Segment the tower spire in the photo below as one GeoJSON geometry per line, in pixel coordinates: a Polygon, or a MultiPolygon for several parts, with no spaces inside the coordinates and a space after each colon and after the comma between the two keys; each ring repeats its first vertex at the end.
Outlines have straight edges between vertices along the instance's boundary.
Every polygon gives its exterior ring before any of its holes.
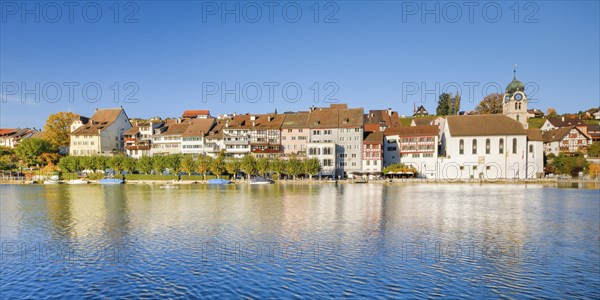
{"type": "Polygon", "coordinates": [[[516,70],[517,64],[514,64],[514,73],[513,71],[514,75],[514,79],[516,79],[516,70]]]}

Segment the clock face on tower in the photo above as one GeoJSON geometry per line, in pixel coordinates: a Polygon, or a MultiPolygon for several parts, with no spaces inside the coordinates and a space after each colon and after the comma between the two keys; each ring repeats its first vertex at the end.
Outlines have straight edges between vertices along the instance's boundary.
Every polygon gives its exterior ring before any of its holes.
{"type": "Polygon", "coordinates": [[[517,93],[514,97],[516,101],[521,101],[523,99],[523,95],[521,93],[517,93]]]}

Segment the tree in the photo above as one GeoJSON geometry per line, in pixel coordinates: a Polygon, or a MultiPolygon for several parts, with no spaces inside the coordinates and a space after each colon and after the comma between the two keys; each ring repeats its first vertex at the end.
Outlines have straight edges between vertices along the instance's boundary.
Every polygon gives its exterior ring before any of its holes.
{"type": "Polygon", "coordinates": [[[56,148],[68,146],[70,145],[70,132],[69,127],[73,121],[78,115],[71,112],[58,112],[49,116],[44,127],[44,137],[56,148]]]}
{"type": "Polygon", "coordinates": [[[269,170],[270,166],[270,163],[268,159],[266,158],[259,158],[256,162],[256,168],[260,175],[264,177],[269,170]]]}
{"type": "Polygon", "coordinates": [[[316,158],[311,158],[307,160],[304,160],[304,173],[308,174],[310,178],[310,179],[321,171],[321,166],[320,161],[316,158]]]}
{"type": "Polygon", "coordinates": [[[61,158],[58,164],[58,167],[63,171],[72,172],[76,172],[80,170],[81,168],[81,163],[80,165],[81,160],[80,157],[72,156],[67,156],[61,158]]]}
{"type": "Polygon", "coordinates": [[[182,171],[189,175],[189,174],[195,170],[195,163],[194,159],[192,155],[186,154],[187,155],[183,155],[180,161],[180,167],[182,171]]]}
{"type": "Polygon", "coordinates": [[[450,110],[450,114],[452,115],[456,115],[458,114],[460,110],[460,106],[461,98],[460,94],[458,94],[454,96],[452,100],[452,105],[450,110]]]}
{"type": "Polygon", "coordinates": [[[275,158],[271,163],[271,169],[277,174],[277,178],[278,180],[281,175],[281,174],[285,172],[286,165],[285,161],[282,160],[278,158],[275,158]]]}
{"type": "Polygon", "coordinates": [[[125,157],[123,163],[123,170],[127,172],[128,173],[132,173],[136,168],[137,163],[135,158],[129,157],[125,157]]]}
{"type": "Polygon", "coordinates": [[[100,156],[91,156],[91,165],[92,169],[94,172],[98,170],[105,170],[107,165],[107,162],[106,157],[100,156]]]}
{"type": "Polygon", "coordinates": [[[180,155],[178,154],[169,154],[171,155],[166,155],[162,158],[164,158],[164,163],[165,169],[168,169],[170,173],[175,173],[175,174],[179,173],[181,167],[180,166],[180,155]]]}
{"type": "Polygon", "coordinates": [[[559,155],[553,160],[552,165],[555,173],[560,174],[568,174],[572,176],[578,176],[578,173],[585,170],[589,164],[585,158],[582,153],[577,153],[574,155],[570,155],[568,156],[563,153],[559,153],[559,155]]]}
{"type": "Polygon", "coordinates": [[[210,169],[212,162],[212,158],[204,154],[203,154],[198,157],[198,158],[196,162],[196,168],[197,172],[203,174],[204,178],[205,181],[206,179],[206,174],[210,169]]]}
{"type": "Polygon", "coordinates": [[[226,166],[225,162],[224,155],[225,154],[221,153],[217,156],[217,158],[212,161],[210,168],[213,174],[214,173],[219,178],[226,170],[226,166]]]}
{"type": "Polygon", "coordinates": [[[501,114],[503,111],[503,102],[504,94],[493,93],[484,97],[484,98],[475,109],[476,112],[480,114],[501,114]]]}
{"type": "Polygon", "coordinates": [[[37,164],[43,163],[40,157],[43,153],[51,152],[52,145],[47,141],[43,139],[37,138],[28,138],[20,141],[20,143],[15,147],[14,151],[17,157],[24,162],[27,166],[37,164]]]}
{"type": "Polygon", "coordinates": [[[114,155],[107,160],[107,166],[113,170],[116,172],[114,173],[121,173],[121,170],[122,172],[124,166],[125,158],[123,155],[114,155]]]}
{"type": "Polygon", "coordinates": [[[256,161],[254,157],[250,155],[247,155],[242,158],[241,164],[241,168],[244,173],[248,176],[248,179],[250,179],[251,175],[255,173],[256,173],[257,169],[256,161]]]}
{"type": "Polygon", "coordinates": [[[227,171],[232,177],[232,179],[235,179],[235,175],[239,172],[241,163],[240,164],[240,160],[236,158],[231,158],[226,162],[226,166],[225,166],[227,171]]]}
{"type": "Polygon", "coordinates": [[[443,93],[439,96],[438,105],[436,109],[436,115],[441,116],[445,116],[449,114],[450,113],[450,109],[452,98],[451,100],[451,95],[447,93],[443,93]]]}
{"type": "Polygon", "coordinates": [[[593,142],[588,148],[588,155],[591,157],[600,157],[600,142],[593,142]]]}
{"type": "Polygon", "coordinates": [[[547,117],[556,117],[557,115],[556,109],[552,108],[548,108],[547,111],[547,117]]]}
{"type": "Polygon", "coordinates": [[[293,176],[293,180],[294,179],[303,172],[304,166],[303,162],[298,159],[294,156],[293,156],[287,161],[286,168],[286,173],[293,176]]]}
{"type": "Polygon", "coordinates": [[[137,160],[136,163],[136,169],[140,172],[146,174],[150,173],[152,171],[153,167],[153,158],[148,156],[143,156],[137,160]]]}
{"type": "Polygon", "coordinates": [[[167,164],[166,159],[164,155],[160,155],[158,156],[153,156],[152,161],[152,168],[156,173],[161,174],[164,172],[167,167],[167,164]]]}

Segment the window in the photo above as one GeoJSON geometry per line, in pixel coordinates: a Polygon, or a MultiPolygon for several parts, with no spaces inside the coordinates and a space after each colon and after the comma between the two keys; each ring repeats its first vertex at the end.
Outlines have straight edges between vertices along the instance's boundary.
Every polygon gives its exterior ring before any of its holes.
{"type": "Polygon", "coordinates": [[[411,157],[415,158],[419,158],[420,156],[420,154],[416,153],[411,155],[413,156],[411,157]]]}
{"type": "Polygon", "coordinates": [[[490,143],[490,139],[486,139],[486,154],[490,154],[490,146],[491,148],[490,143]]]}
{"type": "Polygon", "coordinates": [[[323,166],[328,167],[332,167],[333,165],[332,160],[330,159],[327,159],[323,160],[323,166]]]}
{"type": "Polygon", "coordinates": [[[387,151],[396,151],[396,147],[387,147],[387,151]]]}
{"type": "Polygon", "coordinates": [[[462,155],[464,154],[464,141],[462,138],[459,142],[459,154],[462,155]]]}
{"type": "Polygon", "coordinates": [[[323,154],[327,155],[331,155],[332,153],[332,148],[328,147],[327,147],[323,149],[323,154]]]}
{"type": "Polygon", "coordinates": [[[529,145],[529,153],[533,153],[533,145],[529,145]]]}
{"type": "Polygon", "coordinates": [[[501,138],[499,141],[499,154],[503,154],[504,152],[504,139],[501,138]]]}
{"type": "Polygon", "coordinates": [[[356,154],[351,154],[352,159],[353,158],[356,158],[356,154]]]}
{"type": "Polygon", "coordinates": [[[512,152],[513,154],[517,154],[517,139],[515,138],[513,138],[512,147],[513,147],[512,152]]]}
{"type": "Polygon", "coordinates": [[[424,159],[426,157],[433,157],[433,153],[424,153],[423,155],[424,159]]]}
{"type": "Polygon", "coordinates": [[[472,141],[472,154],[477,154],[477,141],[478,140],[474,139],[472,141]]]}

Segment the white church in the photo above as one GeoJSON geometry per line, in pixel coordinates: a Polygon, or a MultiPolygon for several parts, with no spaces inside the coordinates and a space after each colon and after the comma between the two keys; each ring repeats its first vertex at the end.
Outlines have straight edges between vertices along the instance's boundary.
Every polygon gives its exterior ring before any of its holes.
{"type": "Polygon", "coordinates": [[[484,180],[538,178],[543,177],[543,143],[540,129],[528,129],[527,96],[525,92],[525,85],[517,79],[515,69],[515,76],[506,88],[503,101],[503,114],[493,115],[470,115],[448,116],[442,130],[440,146],[440,156],[435,160],[430,160],[409,158],[404,160],[400,158],[401,162],[413,165],[418,169],[422,177],[441,180],[486,179],[484,180]]]}

